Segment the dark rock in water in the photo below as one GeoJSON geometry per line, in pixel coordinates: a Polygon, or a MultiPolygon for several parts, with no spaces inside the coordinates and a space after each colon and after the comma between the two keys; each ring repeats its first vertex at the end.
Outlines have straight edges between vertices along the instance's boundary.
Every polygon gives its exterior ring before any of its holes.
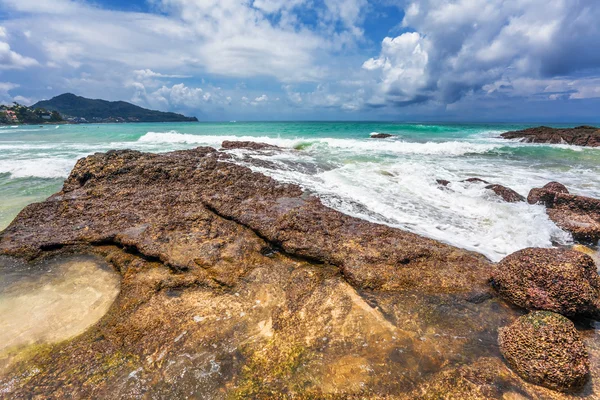
{"type": "Polygon", "coordinates": [[[472,177],[464,180],[461,182],[478,183],[489,184],[489,182],[482,179],[476,177],[472,177]]]}
{"type": "Polygon", "coordinates": [[[596,318],[600,317],[600,279],[593,259],[587,255],[571,250],[528,248],[512,254],[502,260],[498,265],[492,276],[492,284],[502,297],[523,308],[530,310],[546,310],[556,312],[566,316],[586,316],[596,318]]]}
{"type": "Polygon", "coordinates": [[[223,141],[221,147],[226,150],[235,149],[258,150],[281,150],[281,148],[277,146],[259,142],[245,141],[223,141]]]}
{"type": "Polygon", "coordinates": [[[537,311],[521,317],[508,327],[499,330],[499,343],[502,354],[511,368],[527,381],[559,391],[568,392],[580,390],[589,379],[590,368],[586,349],[573,323],[563,316],[548,311],[537,311]]]}
{"type": "Polygon", "coordinates": [[[569,194],[568,189],[563,185],[557,182],[551,182],[540,188],[535,188],[531,190],[527,198],[528,204],[536,204],[541,203],[545,205],[547,201],[551,201],[554,197],[554,193],[562,193],[569,194]]]}
{"type": "Polygon", "coordinates": [[[540,203],[546,205],[546,211],[551,220],[563,229],[571,233],[574,239],[581,242],[596,244],[600,238],[600,200],[583,196],[571,195],[563,185],[553,182],[540,189],[532,189],[528,197],[528,202],[533,203],[540,203]]]}
{"type": "Polygon", "coordinates": [[[376,134],[372,134],[371,133],[370,138],[377,139],[381,139],[395,137],[395,135],[382,133],[378,133],[376,134]]]}
{"type": "Polygon", "coordinates": [[[486,186],[486,189],[492,190],[496,194],[501,197],[504,201],[513,203],[516,202],[521,202],[525,201],[525,197],[524,197],[513,190],[504,186],[496,184],[486,186]]]}
{"type": "Polygon", "coordinates": [[[600,129],[592,126],[581,126],[573,128],[554,128],[543,126],[518,131],[506,132],[500,136],[506,139],[522,139],[521,142],[532,143],[563,144],[582,146],[595,147],[600,146],[600,129]]]}
{"type": "Polygon", "coordinates": [[[436,182],[440,185],[446,187],[450,184],[450,181],[441,179],[437,179],[436,182]]]}

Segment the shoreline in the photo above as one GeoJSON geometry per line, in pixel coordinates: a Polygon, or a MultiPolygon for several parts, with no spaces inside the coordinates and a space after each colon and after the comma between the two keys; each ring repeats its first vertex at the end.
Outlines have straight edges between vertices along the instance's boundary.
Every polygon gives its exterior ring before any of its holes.
{"type": "MultiPolygon", "coordinates": [[[[487,397],[499,398],[513,390],[533,396],[565,398],[558,392],[525,382],[504,364],[496,339],[496,331],[525,313],[497,295],[487,281],[497,266],[480,255],[401,230],[351,217],[331,209],[295,185],[284,184],[231,162],[230,154],[206,147],[158,154],[124,150],[98,153],[78,161],[61,191],[43,202],[29,205],[0,236],[0,254],[30,260],[58,259],[72,253],[102,256],[121,276],[121,292],[105,316],[84,334],[10,365],[11,373],[0,378],[0,386],[13,379],[10,394],[16,398],[40,395],[62,396],[64,387],[71,387],[79,397],[96,397],[109,388],[124,391],[128,376],[138,383],[177,379],[173,394],[226,392],[237,397],[272,396],[283,391],[315,397],[337,394],[412,399],[420,393],[444,393],[463,398],[482,393],[468,376],[492,373],[487,397]],[[208,386],[194,377],[218,367],[208,386]],[[18,377],[34,368],[37,372],[25,380],[18,377]],[[358,373],[366,368],[375,368],[371,374],[358,373]],[[501,378],[511,383],[507,386],[495,380],[501,378]],[[79,365],[76,375],[67,372],[79,365]]],[[[595,334],[579,331],[593,357],[598,358],[595,334]]],[[[593,380],[584,387],[584,393],[596,392],[594,383],[600,376],[599,365],[592,364],[593,380]]],[[[276,152],[273,146],[252,144],[253,151],[276,152]]],[[[162,394],[160,385],[146,384],[145,393],[162,394]]],[[[244,143],[226,144],[243,149],[244,143]]]]}

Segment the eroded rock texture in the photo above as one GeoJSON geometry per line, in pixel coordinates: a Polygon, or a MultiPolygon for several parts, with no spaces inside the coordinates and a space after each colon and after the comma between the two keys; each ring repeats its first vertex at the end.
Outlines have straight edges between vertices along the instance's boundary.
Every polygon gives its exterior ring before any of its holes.
{"type": "MultiPolygon", "coordinates": [[[[14,360],[0,373],[0,394],[10,398],[358,398],[504,398],[515,394],[527,397],[562,398],[561,394],[526,383],[502,363],[496,340],[497,328],[508,324],[521,313],[493,296],[487,285],[493,266],[484,257],[402,231],[352,218],[326,207],[296,186],[283,184],[228,161],[230,157],[209,147],[157,155],[121,150],[80,159],[61,191],[42,203],[29,205],[0,236],[0,253],[6,257],[35,260],[75,253],[101,255],[121,274],[121,292],[104,318],[82,335],[66,342],[10,350],[14,360]]],[[[592,358],[600,353],[593,333],[585,336],[592,358]]],[[[597,392],[592,382],[583,389],[584,396],[597,392]]],[[[595,366],[591,374],[600,376],[595,366]]]]}
{"type": "Polygon", "coordinates": [[[497,195],[503,199],[504,201],[512,203],[525,201],[524,197],[515,191],[507,187],[501,185],[495,184],[486,186],[486,189],[493,191],[497,195]]]}
{"type": "Polygon", "coordinates": [[[587,243],[596,244],[600,239],[600,200],[583,196],[571,195],[564,186],[556,182],[552,182],[541,188],[536,188],[531,190],[528,196],[528,203],[533,204],[539,203],[546,206],[548,217],[564,230],[571,232],[575,240],[587,243]]]}
{"type": "Polygon", "coordinates": [[[597,147],[600,146],[600,129],[592,126],[581,126],[573,128],[559,128],[559,129],[543,126],[540,127],[530,128],[523,130],[504,133],[500,136],[506,139],[521,139],[522,142],[531,143],[565,144],[581,146],[597,147]]]}
{"type": "Polygon", "coordinates": [[[530,310],[548,310],[567,316],[590,316],[596,318],[600,317],[600,279],[593,259],[589,256],[577,251],[554,249],[528,248],[509,255],[500,262],[494,272],[492,280],[494,286],[502,296],[518,306],[530,310]]]}
{"type": "Polygon", "coordinates": [[[514,370],[527,381],[561,391],[573,391],[583,386],[589,378],[589,364],[587,351],[573,323],[565,317],[554,313],[543,311],[537,311],[521,317],[508,327],[501,329],[499,333],[499,341],[502,354],[514,370]]]}

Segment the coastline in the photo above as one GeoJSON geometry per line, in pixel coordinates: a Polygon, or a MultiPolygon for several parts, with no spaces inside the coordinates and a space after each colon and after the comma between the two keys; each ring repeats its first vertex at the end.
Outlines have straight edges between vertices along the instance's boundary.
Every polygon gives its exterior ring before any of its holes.
{"type": "MultiPolygon", "coordinates": [[[[515,392],[548,398],[565,398],[562,394],[525,382],[503,363],[496,341],[496,331],[524,313],[494,293],[488,281],[495,267],[482,256],[411,233],[344,215],[327,207],[295,185],[284,184],[231,162],[231,154],[203,147],[159,155],[129,151],[113,151],[80,159],[61,191],[44,202],[28,206],[0,236],[0,251],[6,256],[30,260],[59,259],[70,254],[94,254],[105,259],[121,276],[121,292],[105,317],[83,335],[34,353],[12,365],[0,384],[16,398],[41,395],[61,397],[63,387],[72,387],[80,397],[99,396],[110,388],[122,393],[132,385],[145,393],[164,393],[156,378],[176,383],[168,388],[171,394],[225,392],[234,397],[276,396],[284,392],[310,397],[345,395],[368,396],[372,398],[411,398],[439,393],[465,398],[475,397],[498,398],[515,392]],[[474,376],[487,376],[484,385],[474,376]],[[68,373],[77,365],[78,374],[68,373]],[[195,378],[204,373],[208,380],[195,378]]],[[[580,331],[593,360],[600,358],[594,332],[580,331]]],[[[597,393],[598,362],[591,362],[592,379],[583,393],[597,393]]],[[[254,151],[279,151],[269,146],[254,151]]]]}

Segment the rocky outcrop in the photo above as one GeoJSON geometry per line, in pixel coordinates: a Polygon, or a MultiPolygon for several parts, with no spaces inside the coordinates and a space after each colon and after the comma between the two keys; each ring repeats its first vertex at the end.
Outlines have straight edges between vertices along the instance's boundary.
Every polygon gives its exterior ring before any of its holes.
{"type": "Polygon", "coordinates": [[[530,310],[548,310],[567,316],[589,316],[597,318],[600,316],[600,280],[594,261],[587,255],[570,250],[529,248],[512,254],[502,260],[497,266],[492,277],[492,284],[501,296],[520,307],[530,310]]]}
{"type": "Polygon", "coordinates": [[[540,188],[536,188],[532,189],[528,195],[527,200],[529,204],[542,204],[547,205],[547,202],[551,204],[555,194],[560,193],[569,194],[568,189],[563,185],[557,182],[551,182],[540,188]]]}
{"type": "Polygon", "coordinates": [[[564,144],[581,146],[596,147],[600,146],[600,129],[592,126],[581,126],[573,128],[554,128],[543,126],[518,131],[506,132],[500,136],[506,139],[521,139],[522,142],[531,143],[564,144]]]}
{"type": "Polygon", "coordinates": [[[254,150],[281,150],[281,148],[277,146],[264,143],[247,141],[223,141],[221,147],[225,150],[237,149],[254,150]]]}
{"type": "Polygon", "coordinates": [[[529,382],[556,390],[568,392],[581,389],[588,379],[590,370],[587,351],[573,323],[566,318],[554,313],[543,311],[537,311],[521,317],[511,325],[499,330],[499,343],[502,354],[512,369],[529,382]]]}
{"type": "Polygon", "coordinates": [[[388,138],[395,137],[395,135],[382,133],[372,133],[370,136],[370,138],[375,139],[383,139],[388,138]]]}
{"type": "Polygon", "coordinates": [[[532,204],[538,203],[546,206],[548,217],[564,230],[571,232],[575,240],[587,243],[597,243],[600,239],[600,200],[583,196],[569,194],[568,190],[562,185],[553,181],[542,188],[531,189],[528,198],[528,202],[532,204]]]}
{"type": "Polygon", "coordinates": [[[505,201],[512,203],[525,201],[525,197],[524,197],[515,191],[502,185],[494,184],[493,185],[489,185],[484,188],[491,190],[505,201]]]}
{"type": "MultiPolygon", "coordinates": [[[[559,393],[527,384],[502,364],[495,342],[498,328],[517,318],[520,312],[493,295],[488,282],[494,266],[482,256],[403,231],[357,219],[328,208],[298,186],[284,184],[231,162],[236,153],[199,148],[163,154],[117,151],[93,155],[79,161],[60,192],[41,203],[28,205],[0,236],[0,270],[12,268],[7,259],[34,260],[27,272],[40,273],[35,267],[40,260],[59,260],[74,253],[103,257],[121,276],[121,292],[105,316],[83,334],[60,343],[42,343],[23,349],[9,349],[15,356],[5,370],[0,350],[0,394],[10,398],[367,398],[379,399],[452,398],[506,398],[513,393],[535,398],[562,398],[559,393]]],[[[588,334],[587,341],[594,344],[597,338],[588,334]]]]}

